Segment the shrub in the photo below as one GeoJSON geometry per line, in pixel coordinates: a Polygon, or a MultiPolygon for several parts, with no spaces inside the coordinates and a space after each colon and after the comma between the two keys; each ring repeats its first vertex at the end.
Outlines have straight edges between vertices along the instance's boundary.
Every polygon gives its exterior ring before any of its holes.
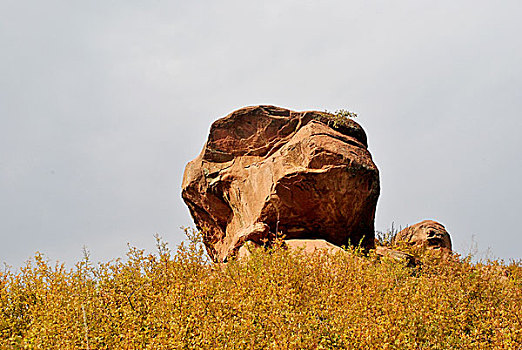
{"type": "Polygon", "coordinates": [[[347,110],[341,109],[333,113],[326,110],[318,114],[317,119],[326,124],[332,128],[342,133],[346,133],[348,129],[349,130],[358,129],[355,125],[356,124],[352,119],[357,117],[356,113],[347,110]]]}
{"type": "Polygon", "coordinates": [[[18,272],[5,271],[0,276],[0,349],[342,349],[515,349],[522,344],[522,268],[518,263],[505,264],[495,261],[472,265],[470,259],[424,252],[419,267],[413,269],[391,260],[379,259],[374,255],[363,256],[354,249],[336,255],[314,254],[306,255],[277,248],[255,250],[250,258],[221,265],[212,264],[206,257],[197,233],[187,230],[190,239],[173,251],[158,238],[158,252],[150,255],[139,249],[130,248],[126,259],[93,265],[87,256],[69,271],[61,264],[52,265],[39,253],[18,272]]]}

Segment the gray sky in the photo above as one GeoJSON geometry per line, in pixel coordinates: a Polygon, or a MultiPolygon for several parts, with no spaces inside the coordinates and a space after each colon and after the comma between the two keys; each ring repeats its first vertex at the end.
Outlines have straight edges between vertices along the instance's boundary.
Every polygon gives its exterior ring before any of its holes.
{"type": "Polygon", "coordinates": [[[184,237],[179,227],[194,225],[180,196],[182,170],[201,150],[212,122],[243,105],[271,104],[298,110],[348,109],[356,112],[369,137],[369,146],[381,174],[381,194],[377,210],[376,229],[387,230],[392,224],[405,226],[430,217],[447,225],[456,250],[466,255],[475,241],[480,253],[505,259],[521,258],[522,166],[521,158],[522,104],[522,1],[371,1],[365,0],[343,1],[270,0],[260,1],[42,1],[0,0],[0,259],[17,268],[38,250],[50,258],[71,264],[82,258],[82,247],[86,245],[95,261],[105,261],[124,255],[128,243],[150,251],[154,249],[154,233],[159,233],[174,246],[184,237]]]}

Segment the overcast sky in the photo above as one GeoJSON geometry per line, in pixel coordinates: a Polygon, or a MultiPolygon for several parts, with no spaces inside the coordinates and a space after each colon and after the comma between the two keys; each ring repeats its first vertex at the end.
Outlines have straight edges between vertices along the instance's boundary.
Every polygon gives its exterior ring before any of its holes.
{"type": "Polygon", "coordinates": [[[376,215],[376,230],[387,231],[393,222],[400,227],[430,218],[442,222],[451,234],[455,250],[466,255],[476,242],[480,254],[507,260],[522,258],[522,185],[522,39],[522,1],[480,1],[374,1],[362,0],[316,1],[296,0],[234,1],[53,1],[0,0],[0,260],[17,268],[37,251],[71,265],[82,258],[82,246],[88,247],[94,261],[107,261],[126,254],[127,243],[153,252],[157,232],[174,246],[184,238],[179,226],[194,226],[180,195],[182,173],[187,162],[198,155],[207,137],[210,123],[234,110],[247,105],[271,104],[297,110],[349,109],[359,114],[358,121],[368,133],[369,148],[381,173],[381,192],[376,215]]]}

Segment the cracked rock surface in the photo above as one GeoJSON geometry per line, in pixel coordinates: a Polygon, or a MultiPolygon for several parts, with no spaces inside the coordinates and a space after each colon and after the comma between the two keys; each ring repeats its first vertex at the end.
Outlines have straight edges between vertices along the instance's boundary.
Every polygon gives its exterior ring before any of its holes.
{"type": "Polygon", "coordinates": [[[376,206],[380,190],[378,170],[367,148],[366,134],[359,124],[350,119],[337,120],[332,114],[313,111],[297,112],[273,106],[254,106],[240,109],[214,122],[211,127],[208,139],[200,155],[186,166],[182,186],[182,196],[188,207],[198,229],[204,231],[204,242],[211,257],[217,262],[222,262],[236,253],[245,242],[250,241],[262,245],[281,235],[286,239],[322,239],[335,245],[358,244],[365,248],[374,248],[374,220],[376,206]]]}

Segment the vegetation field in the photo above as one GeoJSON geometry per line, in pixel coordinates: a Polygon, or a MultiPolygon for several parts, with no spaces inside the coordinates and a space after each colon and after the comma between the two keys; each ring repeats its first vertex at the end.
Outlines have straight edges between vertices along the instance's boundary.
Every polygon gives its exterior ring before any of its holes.
{"type": "Polygon", "coordinates": [[[306,255],[278,248],[254,251],[250,258],[221,265],[209,263],[197,234],[187,230],[189,240],[172,251],[158,239],[158,250],[153,255],[131,247],[126,259],[98,264],[91,263],[87,256],[71,270],[59,264],[51,264],[39,254],[18,271],[5,271],[0,274],[0,349],[520,349],[522,345],[522,268],[519,263],[506,264],[501,262],[473,263],[467,258],[416,251],[420,264],[413,269],[400,262],[363,254],[354,249],[336,255],[314,254],[306,255]]]}

